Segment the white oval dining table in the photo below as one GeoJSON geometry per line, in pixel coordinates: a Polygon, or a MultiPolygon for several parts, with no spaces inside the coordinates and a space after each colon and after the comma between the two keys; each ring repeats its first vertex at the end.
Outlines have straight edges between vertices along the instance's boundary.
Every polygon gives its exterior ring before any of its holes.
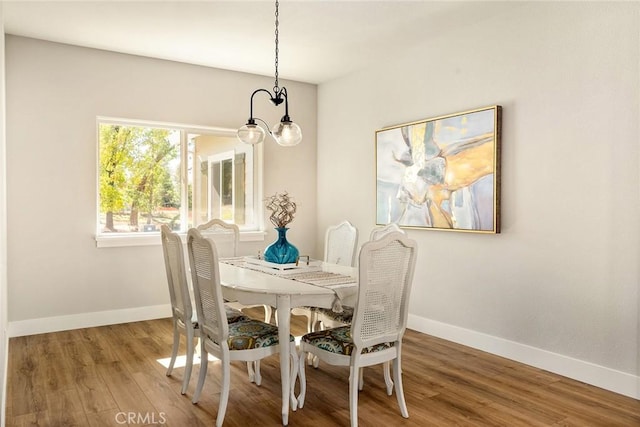
{"type": "MultiPolygon", "coordinates": [[[[274,275],[235,265],[220,262],[220,278],[224,298],[230,301],[236,301],[248,305],[267,305],[276,308],[279,340],[281,344],[289,341],[290,332],[291,308],[309,306],[331,308],[336,300],[336,293],[332,289],[287,278],[286,275],[274,275]]],[[[291,381],[295,381],[296,377],[291,378],[290,371],[290,347],[286,345],[280,345],[280,363],[282,394],[282,419],[283,425],[288,425],[289,409],[289,403],[294,412],[297,408],[297,401],[290,389],[291,381]]],[[[354,268],[322,263],[321,270],[355,277],[356,269],[354,268]]],[[[349,304],[354,302],[347,300],[342,302],[349,304]]]]}

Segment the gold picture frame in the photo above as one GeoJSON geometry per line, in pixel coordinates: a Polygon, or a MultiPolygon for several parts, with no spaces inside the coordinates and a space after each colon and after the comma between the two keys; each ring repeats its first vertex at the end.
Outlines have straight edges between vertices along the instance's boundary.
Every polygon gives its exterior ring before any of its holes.
{"type": "Polygon", "coordinates": [[[483,233],[500,233],[500,187],[501,105],[486,107],[388,127],[376,131],[376,225],[395,223],[401,227],[483,233]]]}

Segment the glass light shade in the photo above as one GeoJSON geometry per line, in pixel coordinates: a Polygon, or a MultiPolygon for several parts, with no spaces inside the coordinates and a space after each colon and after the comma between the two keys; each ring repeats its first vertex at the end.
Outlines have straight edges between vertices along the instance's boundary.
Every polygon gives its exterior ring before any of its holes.
{"type": "Polygon", "coordinates": [[[242,142],[253,145],[263,142],[265,138],[265,131],[259,126],[255,124],[246,124],[239,129],[238,128],[237,135],[242,142]]]}
{"type": "Polygon", "coordinates": [[[272,134],[277,143],[282,146],[292,146],[296,145],[300,143],[302,139],[302,131],[298,125],[290,121],[281,121],[275,125],[272,129],[272,134]]]}

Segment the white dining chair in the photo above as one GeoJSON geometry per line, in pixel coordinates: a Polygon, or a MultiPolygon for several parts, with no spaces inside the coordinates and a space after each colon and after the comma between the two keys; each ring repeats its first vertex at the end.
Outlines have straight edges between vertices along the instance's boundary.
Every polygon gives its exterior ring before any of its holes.
{"type": "MultiPolygon", "coordinates": [[[[351,324],[354,312],[354,307],[348,306],[342,306],[342,312],[336,312],[331,309],[323,308],[316,308],[312,311],[314,316],[313,323],[313,330],[321,330],[329,328],[334,328],[345,325],[351,324]]],[[[377,227],[373,229],[370,235],[370,241],[378,240],[390,233],[395,232],[406,234],[396,223],[391,223],[386,225],[377,227]]],[[[390,372],[390,363],[385,363],[383,367],[383,374],[388,394],[392,394],[393,383],[390,372]]],[[[316,368],[319,366],[319,358],[315,357],[309,357],[308,363],[316,368]]],[[[360,387],[363,386],[362,370],[360,376],[360,387]]]]}
{"type": "MultiPolygon", "coordinates": [[[[353,307],[347,306],[343,306],[343,311],[339,313],[327,308],[317,308],[313,310],[313,321],[312,330],[317,330],[336,327],[351,323],[353,312],[353,307]]],[[[393,232],[405,233],[396,223],[391,223],[387,225],[374,228],[370,235],[370,240],[378,240],[387,234],[393,232]]],[[[356,240],[353,244],[352,262],[355,261],[357,234],[356,235],[356,240]]],[[[327,233],[327,243],[324,247],[329,248],[329,239],[327,233]]],[[[334,249],[333,254],[341,252],[334,249]]],[[[329,255],[325,249],[325,258],[329,255]]],[[[340,239],[348,236],[340,235],[340,239]]],[[[349,243],[352,240],[346,239],[349,243]]]]}
{"type": "MultiPolygon", "coordinates": [[[[171,231],[167,225],[161,225],[161,236],[164,261],[171,303],[173,330],[173,342],[171,359],[166,373],[167,377],[171,375],[176,361],[181,335],[185,335],[187,350],[185,368],[181,393],[185,394],[189,383],[192,369],[195,344],[199,336],[199,331],[196,314],[193,310],[193,306],[186,274],[183,246],[179,235],[171,231]]],[[[230,307],[225,307],[225,312],[230,323],[241,320],[247,320],[243,313],[230,307]]]]}
{"type": "MultiPolygon", "coordinates": [[[[198,382],[192,400],[194,404],[198,402],[206,377],[209,353],[221,360],[222,378],[216,426],[222,426],[226,411],[230,388],[230,361],[259,362],[261,359],[279,352],[278,328],[273,325],[253,319],[244,320],[229,324],[225,315],[219,271],[219,262],[215,243],[201,234],[197,229],[189,229],[187,237],[187,244],[195,297],[197,315],[200,328],[201,348],[200,358],[201,362],[198,382]]],[[[290,335],[290,341],[282,345],[289,345],[292,356],[292,366],[290,392],[292,406],[295,402],[293,391],[297,369],[296,345],[294,337],[290,335]]],[[[260,386],[261,378],[257,367],[255,383],[260,386]]]]}
{"type": "Polygon", "coordinates": [[[355,261],[357,248],[358,236],[358,229],[346,220],[336,225],[328,227],[325,236],[325,240],[324,261],[329,263],[348,266],[353,266],[355,261]]]}
{"type": "Polygon", "coordinates": [[[166,375],[171,376],[177,356],[181,335],[185,335],[187,348],[185,371],[184,372],[181,393],[185,394],[189,384],[193,363],[193,357],[196,339],[198,335],[197,328],[197,322],[193,318],[193,310],[185,271],[184,254],[180,237],[171,231],[167,225],[161,225],[161,231],[162,247],[171,303],[173,330],[173,342],[171,358],[166,375]]]}
{"type": "Polygon", "coordinates": [[[387,234],[393,232],[400,232],[405,233],[396,223],[390,223],[385,225],[376,227],[372,230],[370,236],[370,240],[378,240],[383,237],[387,234]]]}
{"type": "MultiPolygon", "coordinates": [[[[353,266],[356,256],[358,237],[358,229],[346,220],[336,225],[328,227],[325,233],[324,262],[340,265],[349,266],[353,266]]],[[[291,310],[293,314],[306,316],[308,318],[307,327],[307,333],[319,328],[322,317],[330,320],[332,316],[336,316],[336,323],[343,314],[335,313],[330,309],[311,307],[304,307],[291,310]],[[326,317],[323,313],[327,312],[326,317]]],[[[350,319],[352,309],[345,307],[343,313],[350,319]]]]}
{"type": "MultiPolygon", "coordinates": [[[[240,233],[239,228],[236,224],[228,223],[218,218],[214,218],[207,222],[196,227],[200,231],[202,235],[213,240],[215,242],[219,257],[222,258],[236,257],[238,252],[239,240],[240,233]]],[[[265,322],[269,323],[272,317],[273,308],[267,305],[262,305],[264,310],[265,322]]],[[[256,306],[249,306],[243,305],[237,302],[229,302],[228,300],[227,304],[239,310],[246,307],[258,307],[256,306]]]]}
{"type": "Polygon", "coordinates": [[[304,405],[306,394],[305,357],[310,353],[320,358],[324,362],[334,365],[350,367],[349,388],[349,398],[351,426],[356,427],[358,423],[358,391],[363,383],[359,379],[361,368],[392,361],[395,390],[400,411],[403,417],[408,418],[409,414],[404,397],[401,366],[402,340],[406,327],[408,315],[408,304],[415,267],[417,248],[416,242],[400,232],[392,232],[378,240],[367,242],[361,248],[359,259],[359,283],[358,296],[351,325],[308,333],[301,338],[299,359],[300,391],[297,404],[301,409],[304,405]]]}
{"type": "Polygon", "coordinates": [[[218,218],[214,218],[205,223],[201,224],[196,227],[201,233],[205,237],[212,239],[215,243],[218,250],[218,254],[220,258],[236,257],[238,249],[240,232],[239,227],[235,224],[226,222],[218,218]]]}

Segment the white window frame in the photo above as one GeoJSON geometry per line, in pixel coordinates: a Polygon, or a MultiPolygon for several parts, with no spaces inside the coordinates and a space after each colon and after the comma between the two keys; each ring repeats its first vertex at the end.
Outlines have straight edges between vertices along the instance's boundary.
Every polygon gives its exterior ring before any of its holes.
{"type": "MultiPolygon", "coordinates": [[[[188,152],[187,135],[195,133],[223,136],[235,136],[238,130],[225,128],[150,121],[98,116],[96,120],[96,195],[95,199],[96,205],[95,239],[97,248],[112,247],[145,246],[153,246],[160,245],[159,231],[155,232],[121,233],[99,233],[100,215],[100,203],[99,164],[100,143],[99,130],[100,124],[118,124],[126,126],[134,126],[173,129],[181,130],[181,175],[182,179],[181,192],[181,200],[187,200],[188,195],[187,174],[187,166],[188,152]]],[[[244,151],[253,149],[253,180],[247,182],[247,186],[251,185],[253,196],[250,202],[254,208],[255,229],[241,230],[240,241],[264,241],[266,233],[264,225],[264,210],[262,202],[263,196],[263,162],[264,158],[262,144],[247,147],[244,151]]],[[[186,203],[181,203],[180,213],[182,218],[188,218],[188,207],[186,203]]],[[[182,238],[186,239],[186,231],[181,231],[182,238]]]]}
{"type": "MultiPolygon", "coordinates": [[[[228,151],[208,156],[208,168],[209,170],[207,182],[208,189],[207,190],[207,207],[208,217],[212,219],[214,208],[212,195],[213,167],[216,164],[220,165],[220,174],[219,178],[222,185],[222,165],[224,161],[231,161],[232,173],[231,180],[232,178],[232,190],[233,194],[232,203],[232,213],[233,217],[231,221],[235,221],[235,151],[228,151]]],[[[222,197],[220,197],[220,201],[218,204],[219,211],[222,211],[222,197]]]]}

